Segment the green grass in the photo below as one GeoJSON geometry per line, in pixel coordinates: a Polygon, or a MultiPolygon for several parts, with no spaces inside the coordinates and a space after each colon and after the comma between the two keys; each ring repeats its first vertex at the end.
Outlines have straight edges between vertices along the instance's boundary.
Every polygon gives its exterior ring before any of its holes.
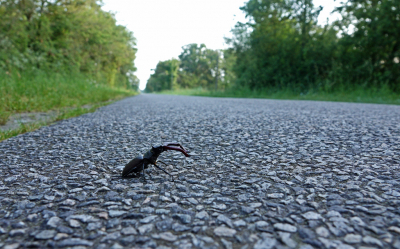
{"type": "MultiPolygon", "coordinates": [[[[38,112],[44,112],[56,110],[58,114],[49,122],[76,116],[93,111],[98,107],[110,103],[107,101],[117,100],[129,96],[136,95],[135,91],[128,90],[120,88],[112,88],[103,83],[97,83],[89,79],[86,75],[79,73],[64,74],[58,73],[48,73],[43,71],[35,70],[30,72],[10,74],[0,70],[0,125],[5,124],[10,116],[17,113],[38,112]],[[86,105],[90,105],[90,108],[81,108],[86,105]]],[[[19,134],[36,129],[44,124],[42,123],[37,124],[21,125],[20,128],[12,131],[0,131],[0,141],[19,134]]]]}
{"type": "Polygon", "coordinates": [[[79,116],[86,113],[93,112],[98,108],[105,105],[112,103],[108,101],[109,102],[104,102],[95,104],[88,108],[76,107],[78,108],[66,108],[59,110],[57,110],[57,115],[56,115],[45,122],[39,122],[27,124],[20,124],[18,128],[6,131],[0,131],[0,141],[28,132],[35,130],[45,125],[48,125],[56,121],[58,121],[73,117],[79,116]]]}
{"type": "Polygon", "coordinates": [[[351,89],[340,89],[332,91],[309,91],[305,93],[297,93],[289,89],[276,91],[267,89],[253,90],[247,88],[237,89],[231,89],[216,91],[199,88],[193,89],[180,89],[172,91],[163,91],[159,94],[182,95],[197,96],[220,97],[247,98],[285,99],[290,100],[311,100],[324,101],[347,102],[367,103],[390,104],[400,105],[400,95],[392,92],[385,87],[379,89],[375,89],[358,87],[351,89]]]}

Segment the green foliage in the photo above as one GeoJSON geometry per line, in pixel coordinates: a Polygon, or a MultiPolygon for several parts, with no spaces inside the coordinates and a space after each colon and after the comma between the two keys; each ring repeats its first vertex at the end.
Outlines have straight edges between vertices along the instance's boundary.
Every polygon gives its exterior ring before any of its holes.
{"type": "Polygon", "coordinates": [[[223,54],[223,58],[221,59],[220,60],[220,64],[219,69],[220,67],[220,73],[218,85],[217,89],[222,90],[226,89],[230,87],[235,83],[236,79],[236,75],[233,70],[234,67],[236,63],[236,54],[235,54],[233,49],[225,49],[227,50],[222,50],[223,54]]]}
{"type": "Polygon", "coordinates": [[[68,108],[62,109],[57,111],[56,115],[48,120],[43,122],[38,122],[27,124],[21,123],[18,128],[9,130],[0,130],[0,141],[28,132],[35,130],[41,127],[41,126],[48,125],[56,121],[74,117],[79,116],[83,114],[93,112],[100,107],[111,103],[109,102],[101,102],[92,105],[88,108],[83,108],[79,107],[73,108],[68,108]]]}
{"type": "Polygon", "coordinates": [[[341,66],[340,73],[346,76],[348,80],[355,81],[368,87],[376,87],[386,83],[390,89],[396,92],[400,92],[400,66],[399,62],[400,54],[400,0],[349,0],[349,2],[336,10],[343,15],[343,21],[335,23],[344,34],[340,41],[339,53],[341,66]],[[354,30],[349,29],[353,24],[354,30]]]}
{"type": "Polygon", "coordinates": [[[364,103],[391,104],[400,105],[400,100],[399,95],[395,93],[385,85],[378,88],[370,87],[372,88],[367,88],[360,86],[354,86],[350,88],[338,88],[329,92],[318,90],[319,91],[310,90],[305,94],[301,94],[288,88],[281,90],[276,90],[268,88],[256,89],[251,89],[248,87],[235,87],[217,91],[200,88],[171,90],[160,91],[161,94],[178,95],[201,96],[213,97],[256,98],[279,99],[305,100],[328,101],[349,102],[364,103]]]}
{"type": "Polygon", "coordinates": [[[85,73],[95,80],[106,79],[109,86],[136,88],[138,83],[137,78],[132,74],[136,69],[133,62],[136,54],[134,35],[124,27],[117,25],[113,15],[102,10],[96,0],[59,0],[55,1],[39,0],[0,0],[0,68],[9,72],[26,70],[34,68],[59,72],[71,71],[85,73]]]}
{"type": "Polygon", "coordinates": [[[289,88],[301,92],[311,88],[315,88],[332,63],[336,41],[336,32],[330,27],[321,28],[316,25],[316,20],[321,8],[314,8],[312,1],[284,0],[251,0],[242,8],[253,21],[246,24],[239,23],[234,30],[234,39],[228,41],[234,46],[238,59],[234,69],[238,77],[238,85],[253,88],[267,88],[282,89],[289,88]]]}
{"type": "Polygon", "coordinates": [[[119,88],[112,88],[106,84],[98,83],[94,80],[87,77],[87,75],[78,72],[72,73],[65,73],[44,72],[43,70],[35,69],[33,70],[27,70],[20,74],[16,72],[11,74],[0,70],[0,124],[4,124],[12,113],[57,110],[65,108],[78,107],[89,104],[95,104],[110,100],[133,95],[135,92],[119,88]]]}
{"type": "Polygon", "coordinates": [[[182,47],[183,51],[179,56],[181,63],[180,68],[182,69],[181,71],[182,79],[179,84],[180,86],[185,87],[191,88],[196,87],[210,87],[215,81],[216,65],[219,58],[218,52],[207,48],[204,44],[190,44],[182,47]]]}
{"type": "Polygon", "coordinates": [[[179,60],[175,59],[164,61],[158,63],[154,72],[148,80],[145,91],[148,92],[156,92],[166,90],[175,90],[181,88],[196,88],[200,87],[207,88],[216,88],[223,89],[234,82],[235,78],[236,78],[232,70],[236,58],[232,50],[221,51],[208,49],[204,44],[190,44],[182,47],[183,51],[179,56],[179,60]]]}
{"type": "Polygon", "coordinates": [[[322,27],[317,24],[317,19],[322,7],[315,8],[311,0],[250,0],[242,9],[251,20],[247,23],[238,23],[233,31],[233,38],[226,40],[232,45],[233,51],[237,59],[232,69],[237,77],[235,89],[267,89],[278,92],[288,89],[298,94],[318,91],[327,93],[335,92],[339,89],[358,89],[358,87],[367,87],[375,89],[385,88],[395,92],[400,92],[400,72],[399,68],[400,46],[400,0],[350,0],[337,10],[342,15],[343,19],[333,24],[322,27]]]}
{"type": "Polygon", "coordinates": [[[146,92],[151,92],[160,91],[166,89],[172,90],[177,88],[177,82],[179,66],[180,62],[176,59],[172,59],[165,61],[161,61],[158,63],[154,72],[150,77],[147,83],[146,88],[146,92]]]}

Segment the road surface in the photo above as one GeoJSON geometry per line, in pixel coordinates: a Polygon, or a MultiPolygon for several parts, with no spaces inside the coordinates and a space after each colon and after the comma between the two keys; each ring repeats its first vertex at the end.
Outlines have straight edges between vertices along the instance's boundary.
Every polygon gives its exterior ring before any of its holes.
{"type": "Polygon", "coordinates": [[[239,99],[152,95],[141,95],[120,101],[89,114],[59,122],[47,127],[0,142],[0,246],[7,248],[55,247],[60,248],[259,248],[341,248],[400,248],[400,106],[304,101],[287,101],[252,99],[239,99]],[[175,183],[163,172],[151,167],[146,172],[152,176],[145,182],[139,178],[120,178],[121,170],[128,161],[150,149],[152,144],[162,143],[168,141],[179,141],[193,156],[187,159],[180,152],[165,152],[158,158],[168,164],[165,169],[174,176],[175,183]]]}

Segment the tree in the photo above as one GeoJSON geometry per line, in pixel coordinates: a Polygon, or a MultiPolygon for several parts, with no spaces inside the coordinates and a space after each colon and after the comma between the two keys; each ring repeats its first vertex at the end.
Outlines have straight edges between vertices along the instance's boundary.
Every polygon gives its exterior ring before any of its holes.
{"type": "Polygon", "coordinates": [[[277,90],[288,89],[297,92],[302,92],[312,88],[318,87],[326,68],[330,68],[336,42],[336,32],[330,27],[321,28],[317,24],[317,20],[321,7],[315,8],[311,0],[250,0],[242,9],[250,20],[248,23],[238,23],[233,31],[233,38],[228,40],[232,45],[237,57],[236,64],[233,68],[238,78],[237,82],[238,86],[245,86],[253,89],[258,88],[265,88],[277,90]],[[327,41],[326,36],[332,40],[324,45],[321,41],[327,41]]]}
{"type": "Polygon", "coordinates": [[[145,92],[154,92],[166,90],[172,90],[177,89],[177,85],[179,65],[180,64],[179,60],[175,59],[164,61],[160,61],[157,65],[155,70],[154,68],[154,72],[150,77],[146,85],[145,92]]]}
{"type": "Polygon", "coordinates": [[[400,48],[400,0],[349,0],[335,11],[342,14],[342,19],[332,24],[321,26],[317,25],[317,19],[322,8],[313,6],[312,0],[251,0],[241,8],[250,20],[246,23],[238,23],[232,31],[233,37],[227,40],[232,46],[233,52],[237,58],[233,70],[237,76],[236,86],[254,89],[289,90],[298,93],[305,93],[309,91],[321,91],[349,90],[368,87],[375,89],[386,88],[396,92],[400,92],[400,72],[399,68],[400,48]]]}
{"type": "Polygon", "coordinates": [[[116,25],[115,17],[110,13],[103,11],[97,0],[59,0],[55,1],[39,0],[0,0],[0,60],[0,68],[10,71],[30,68],[49,69],[57,71],[75,70],[86,74],[100,81],[104,78],[110,86],[133,86],[135,79],[133,72],[137,70],[134,65],[136,50],[135,38],[132,33],[122,26],[116,25]]]}
{"type": "Polygon", "coordinates": [[[148,92],[154,92],[166,90],[174,90],[180,88],[196,88],[200,87],[204,88],[215,89],[216,84],[218,89],[223,89],[232,84],[236,78],[232,70],[232,68],[236,60],[236,58],[232,50],[224,50],[222,51],[207,49],[204,44],[190,44],[182,47],[183,51],[179,56],[180,60],[174,59],[159,62],[154,70],[147,83],[145,91],[148,92]]]}
{"type": "Polygon", "coordinates": [[[183,51],[179,56],[181,62],[180,69],[180,79],[179,84],[181,87],[188,88],[202,87],[207,88],[211,87],[214,85],[217,68],[217,61],[219,56],[218,52],[210,49],[207,49],[205,44],[190,44],[182,47],[183,51]]]}
{"type": "Polygon", "coordinates": [[[340,43],[341,47],[340,51],[343,65],[346,65],[345,70],[353,73],[345,72],[346,75],[351,75],[352,81],[362,81],[362,85],[378,87],[387,84],[393,91],[400,92],[400,73],[399,69],[400,47],[400,0],[351,0],[336,10],[343,15],[343,20],[335,24],[339,27],[343,36],[340,43]],[[353,26],[353,29],[348,28],[353,26]]]}

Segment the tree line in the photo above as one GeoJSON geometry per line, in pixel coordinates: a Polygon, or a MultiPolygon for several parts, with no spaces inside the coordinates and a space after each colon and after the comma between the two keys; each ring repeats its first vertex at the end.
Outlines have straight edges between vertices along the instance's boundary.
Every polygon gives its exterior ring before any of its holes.
{"type": "Polygon", "coordinates": [[[180,59],[173,59],[159,62],[154,70],[154,72],[150,77],[146,85],[145,92],[153,92],[167,90],[174,90],[182,88],[198,88],[200,87],[208,89],[223,89],[229,85],[233,84],[235,77],[232,72],[232,68],[235,58],[230,50],[216,50],[208,49],[205,44],[194,44],[183,45],[181,54],[177,57],[180,59]]]}
{"type": "Polygon", "coordinates": [[[134,35],[124,27],[116,24],[115,16],[102,10],[98,1],[94,0],[0,0],[0,69],[10,74],[14,72],[19,74],[29,70],[39,70],[51,72],[76,72],[84,74],[95,82],[107,84],[113,86],[132,88],[137,88],[138,80],[134,74],[136,70],[134,63],[136,52],[134,35]]]}
{"type": "Polygon", "coordinates": [[[230,87],[237,89],[246,88],[255,90],[262,89],[273,91],[290,90],[297,93],[306,93],[310,91],[349,91],[359,88],[387,89],[400,94],[400,0],[348,0],[334,11],[342,16],[339,20],[322,26],[317,23],[322,7],[314,6],[313,0],[249,0],[241,9],[249,19],[248,23],[237,23],[232,32],[233,36],[225,41],[232,47],[216,55],[215,51],[206,49],[204,45],[191,44],[184,47],[179,59],[159,63],[148,81],[147,91],[157,91],[165,89],[203,87],[214,89],[213,82],[220,82],[219,89],[230,87]],[[215,56],[220,59],[221,67],[217,69],[215,56]],[[215,74],[219,73],[216,81],[215,74]]]}

